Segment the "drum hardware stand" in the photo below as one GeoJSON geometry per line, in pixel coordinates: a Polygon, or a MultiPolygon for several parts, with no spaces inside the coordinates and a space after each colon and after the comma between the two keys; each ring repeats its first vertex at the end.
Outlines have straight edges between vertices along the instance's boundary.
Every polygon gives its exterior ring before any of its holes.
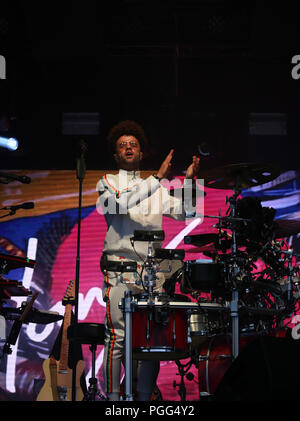
{"type": "Polygon", "coordinates": [[[133,401],[132,384],[132,317],[133,305],[132,294],[130,290],[127,290],[124,295],[122,302],[121,307],[124,313],[125,323],[125,401],[133,401]]]}
{"type": "MultiPolygon", "coordinates": [[[[124,314],[125,324],[125,401],[133,401],[132,384],[132,313],[135,308],[135,303],[130,290],[126,290],[120,306],[124,314]]],[[[149,272],[150,282],[148,279],[148,286],[152,287],[152,278],[153,276],[151,264],[147,269],[149,272]]],[[[148,291],[149,297],[148,305],[150,306],[154,304],[152,295],[148,291]]]]}
{"type": "MultiPolygon", "coordinates": [[[[124,297],[118,307],[123,311],[125,323],[125,391],[125,400],[129,401],[133,401],[132,384],[132,313],[134,310],[134,300],[132,296],[132,292],[128,289],[124,292],[124,297]]],[[[120,278],[120,282],[124,283],[123,272],[137,272],[137,263],[128,261],[110,261],[105,258],[102,262],[102,269],[106,271],[113,271],[121,273],[120,278]]]]}
{"type": "Polygon", "coordinates": [[[156,265],[153,265],[153,258],[154,258],[152,246],[151,242],[149,240],[148,247],[148,253],[147,258],[145,264],[147,275],[145,276],[146,284],[146,288],[149,295],[148,303],[153,305],[153,290],[156,285],[155,279],[156,279],[155,273],[157,268],[156,269],[156,265]]]}
{"type": "MultiPolygon", "coordinates": [[[[133,401],[132,384],[132,313],[135,307],[135,303],[130,290],[126,290],[121,303],[119,306],[123,311],[125,322],[125,401],[133,401]]],[[[146,289],[148,296],[148,305],[151,306],[154,304],[153,295],[153,289],[156,284],[155,280],[156,278],[155,274],[158,270],[157,266],[154,262],[153,248],[151,242],[156,241],[164,241],[164,231],[150,231],[134,230],[134,236],[129,240],[133,243],[135,241],[148,241],[148,252],[146,262],[144,263],[147,273],[145,276],[146,280],[146,289]]],[[[168,271],[160,271],[164,273],[168,271]]]]}
{"type": "MultiPolygon", "coordinates": [[[[156,262],[154,262],[154,259],[157,258],[155,249],[153,255],[153,249],[151,243],[152,242],[149,242],[148,247],[148,253],[147,258],[144,264],[146,269],[147,275],[145,276],[146,282],[146,288],[147,292],[149,295],[149,299],[148,304],[151,305],[154,303],[153,298],[153,290],[156,285],[155,279],[158,279],[156,278],[156,274],[157,272],[166,273],[170,273],[172,269],[172,265],[170,264],[169,263],[169,268],[165,270],[159,269],[156,262]]],[[[167,252],[168,256],[164,258],[172,259],[171,254],[167,252]]],[[[163,249],[159,249],[160,253],[164,251],[163,249]]]]}
{"type": "MultiPolygon", "coordinates": [[[[234,261],[233,262],[233,275],[231,280],[233,285],[232,290],[232,298],[230,304],[230,308],[232,323],[232,353],[233,359],[237,358],[239,351],[239,323],[238,302],[239,298],[238,289],[236,283],[237,275],[239,271],[239,268],[236,261],[237,248],[236,233],[236,229],[235,224],[233,221],[232,232],[232,252],[234,261]]],[[[238,186],[240,185],[238,181],[234,189],[234,194],[231,198],[226,198],[226,202],[229,203],[229,209],[231,209],[231,216],[235,219],[236,213],[236,202],[237,198],[241,192],[241,190],[238,186]]]]}
{"type": "Polygon", "coordinates": [[[156,278],[155,273],[157,270],[157,268],[153,261],[154,257],[153,252],[153,248],[151,243],[154,241],[163,241],[165,236],[164,235],[164,231],[160,230],[161,231],[156,231],[135,230],[134,235],[130,240],[134,249],[134,241],[139,241],[148,242],[148,251],[146,261],[143,263],[146,269],[147,275],[145,275],[146,283],[145,289],[146,289],[149,296],[149,304],[153,304],[153,290],[156,284],[155,280],[156,278]]]}
{"type": "Polygon", "coordinates": [[[286,255],[287,255],[288,267],[288,285],[287,298],[288,302],[291,300],[292,296],[292,280],[293,268],[292,263],[293,255],[293,250],[289,248],[289,250],[285,251],[282,252],[286,255]]]}
{"type": "Polygon", "coordinates": [[[294,294],[293,290],[294,290],[293,286],[295,285],[297,289],[297,284],[293,284],[293,275],[295,274],[294,269],[292,262],[294,254],[293,249],[289,248],[288,250],[282,252],[286,257],[280,260],[282,261],[286,261],[287,259],[288,264],[287,269],[288,273],[287,292],[287,296],[285,304],[285,307],[287,311],[287,316],[290,317],[294,312],[295,314],[295,302],[296,304],[295,298],[297,300],[296,296],[298,296],[298,293],[294,294]]]}
{"type": "Polygon", "coordinates": [[[178,393],[181,399],[181,401],[185,401],[186,399],[186,389],[184,381],[184,378],[187,374],[193,363],[191,361],[186,364],[185,365],[181,364],[179,360],[175,360],[175,362],[178,368],[179,373],[178,374],[180,375],[181,379],[180,383],[176,383],[176,380],[174,380],[173,385],[174,390],[177,386],[179,386],[179,390],[178,393]]]}

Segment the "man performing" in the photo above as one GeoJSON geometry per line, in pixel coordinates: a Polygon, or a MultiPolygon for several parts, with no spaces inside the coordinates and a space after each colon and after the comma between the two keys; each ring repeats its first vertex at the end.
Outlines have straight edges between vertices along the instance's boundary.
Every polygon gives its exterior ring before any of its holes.
{"type": "MultiPolygon", "coordinates": [[[[121,363],[124,356],[124,331],[125,325],[122,310],[118,307],[128,287],[134,294],[142,293],[143,288],[138,281],[142,276],[142,266],[148,254],[148,242],[139,241],[133,245],[131,241],[135,230],[145,230],[150,231],[161,230],[163,214],[178,220],[185,220],[186,214],[184,207],[179,199],[170,195],[167,189],[160,184],[160,180],[166,177],[170,169],[174,150],[171,150],[161,165],[157,173],[145,179],[140,178],[140,167],[146,142],[145,134],[141,126],[133,121],[121,121],[110,130],[108,140],[112,149],[114,158],[119,168],[119,174],[107,174],[98,182],[99,202],[105,215],[108,229],[105,239],[102,258],[114,261],[124,260],[137,262],[138,272],[123,273],[123,279],[120,272],[103,271],[105,275],[103,286],[103,298],[106,302],[105,328],[106,332],[103,363],[104,367],[105,390],[109,400],[120,400],[120,383],[121,363]]],[[[159,361],[140,361],[138,365],[137,382],[138,399],[145,401],[150,400],[159,370],[159,361]]],[[[199,159],[194,155],[192,163],[186,171],[186,178],[192,180],[199,170],[199,159]]],[[[157,273],[156,291],[162,290],[164,279],[163,273],[157,273]]],[[[160,243],[154,242],[153,248],[161,247],[160,243]]],[[[132,334],[140,334],[139,331],[132,334]]]]}

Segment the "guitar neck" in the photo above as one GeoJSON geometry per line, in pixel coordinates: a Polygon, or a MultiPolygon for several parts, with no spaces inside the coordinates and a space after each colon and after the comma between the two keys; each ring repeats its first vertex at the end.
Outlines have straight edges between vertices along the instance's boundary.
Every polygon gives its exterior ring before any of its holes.
{"type": "Polygon", "coordinates": [[[59,367],[59,372],[63,373],[67,371],[68,369],[69,344],[69,341],[67,337],[67,330],[71,323],[72,305],[73,304],[66,304],[65,309],[64,319],[63,326],[61,344],[60,354],[59,367]]]}

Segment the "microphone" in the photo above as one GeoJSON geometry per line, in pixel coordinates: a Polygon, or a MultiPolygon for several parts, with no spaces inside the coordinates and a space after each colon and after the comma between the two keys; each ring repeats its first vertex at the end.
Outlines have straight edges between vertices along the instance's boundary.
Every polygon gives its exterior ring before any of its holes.
{"type": "Polygon", "coordinates": [[[80,155],[85,153],[88,149],[88,146],[86,141],[82,139],[80,139],[78,143],[78,150],[80,155]]]}
{"type": "Polygon", "coordinates": [[[34,202],[26,202],[24,203],[19,205],[11,206],[7,206],[1,209],[7,210],[11,210],[10,211],[14,212],[19,209],[30,209],[34,208],[34,202]]]}
{"type": "Polygon", "coordinates": [[[24,176],[19,176],[17,177],[17,181],[20,181],[21,183],[28,184],[31,182],[31,178],[27,176],[22,175],[24,176]]]}
{"type": "Polygon", "coordinates": [[[10,174],[4,172],[0,172],[0,177],[3,177],[7,179],[8,180],[13,180],[18,181],[25,184],[29,184],[31,182],[31,178],[27,176],[23,175],[19,176],[18,175],[10,174]]]}

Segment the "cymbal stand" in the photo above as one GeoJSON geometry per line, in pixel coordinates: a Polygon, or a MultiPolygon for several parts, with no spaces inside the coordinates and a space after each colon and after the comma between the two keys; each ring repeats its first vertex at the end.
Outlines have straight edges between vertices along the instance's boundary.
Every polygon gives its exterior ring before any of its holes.
{"type": "Polygon", "coordinates": [[[286,287],[287,287],[286,294],[286,303],[285,303],[288,316],[289,317],[295,312],[296,300],[293,292],[294,290],[293,276],[295,276],[295,268],[293,265],[293,256],[295,256],[293,249],[289,248],[288,250],[282,252],[285,256],[286,257],[282,260],[288,263],[287,266],[287,274],[288,272],[287,281],[288,281],[286,287]]]}
{"type": "MultiPolygon", "coordinates": [[[[126,290],[121,303],[119,307],[122,309],[124,315],[125,323],[125,392],[125,401],[133,401],[132,384],[132,313],[138,305],[135,301],[130,290],[126,290]]],[[[153,296],[153,288],[156,284],[155,281],[156,277],[155,274],[158,270],[157,265],[153,263],[152,248],[149,242],[148,255],[145,263],[146,265],[147,275],[144,277],[147,278],[146,285],[146,291],[148,295],[148,301],[147,305],[151,308],[152,305],[154,305],[153,296]]],[[[161,272],[167,272],[162,270],[161,272]]]]}
{"type": "MultiPolygon", "coordinates": [[[[234,359],[237,358],[239,351],[239,319],[238,306],[239,296],[238,289],[236,281],[237,276],[239,272],[239,268],[237,264],[237,252],[236,229],[235,222],[233,222],[232,229],[232,245],[233,267],[231,279],[232,283],[232,296],[230,304],[231,317],[232,321],[232,355],[234,359]]],[[[231,209],[231,216],[235,219],[236,211],[236,202],[237,198],[241,192],[241,189],[239,188],[238,183],[234,190],[234,195],[226,200],[229,204],[229,208],[231,209]]]]}
{"type": "Polygon", "coordinates": [[[194,362],[191,361],[186,364],[181,364],[179,360],[175,360],[175,362],[178,368],[178,374],[180,375],[181,379],[180,383],[177,383],[175,379],[173,383],[173,388],[179,387],[178,393],[181,401],[185,401],[186,399],[186,389],[184,381],[185,374],[186,375],[194,362]]]}
{"type": "Polygon", "coordinates": [[[122,309],[124,313],[125,325],[125,401],[133,401],[132,384],[132,322],[133,302],[131,290],[127,290],[122,301],[122,309]]]}
{"type": "Polygon", "coordinates": [[[293,271],[294,269],[292,263],[293,255],[293,251],[290,247],[287,251],[284,251],[284,254],[286,254],[288,263],[288,284],[287,299],[289,303],[292,297],[292,279],[293,271]]]}
{"type": "Polygon", "coordinates": [[[148,302],[149,304],[153,304],[153,291],[156,284],[155,280],[156,278],[155,274],[157,270],[157,268],[153,261],[153,250],[151,242],[149,240],[148,247],[148,253],[147,258],[144,264],[147,274],[145,277],[146,289],[149,296],[148,298],[148,302]]]}

